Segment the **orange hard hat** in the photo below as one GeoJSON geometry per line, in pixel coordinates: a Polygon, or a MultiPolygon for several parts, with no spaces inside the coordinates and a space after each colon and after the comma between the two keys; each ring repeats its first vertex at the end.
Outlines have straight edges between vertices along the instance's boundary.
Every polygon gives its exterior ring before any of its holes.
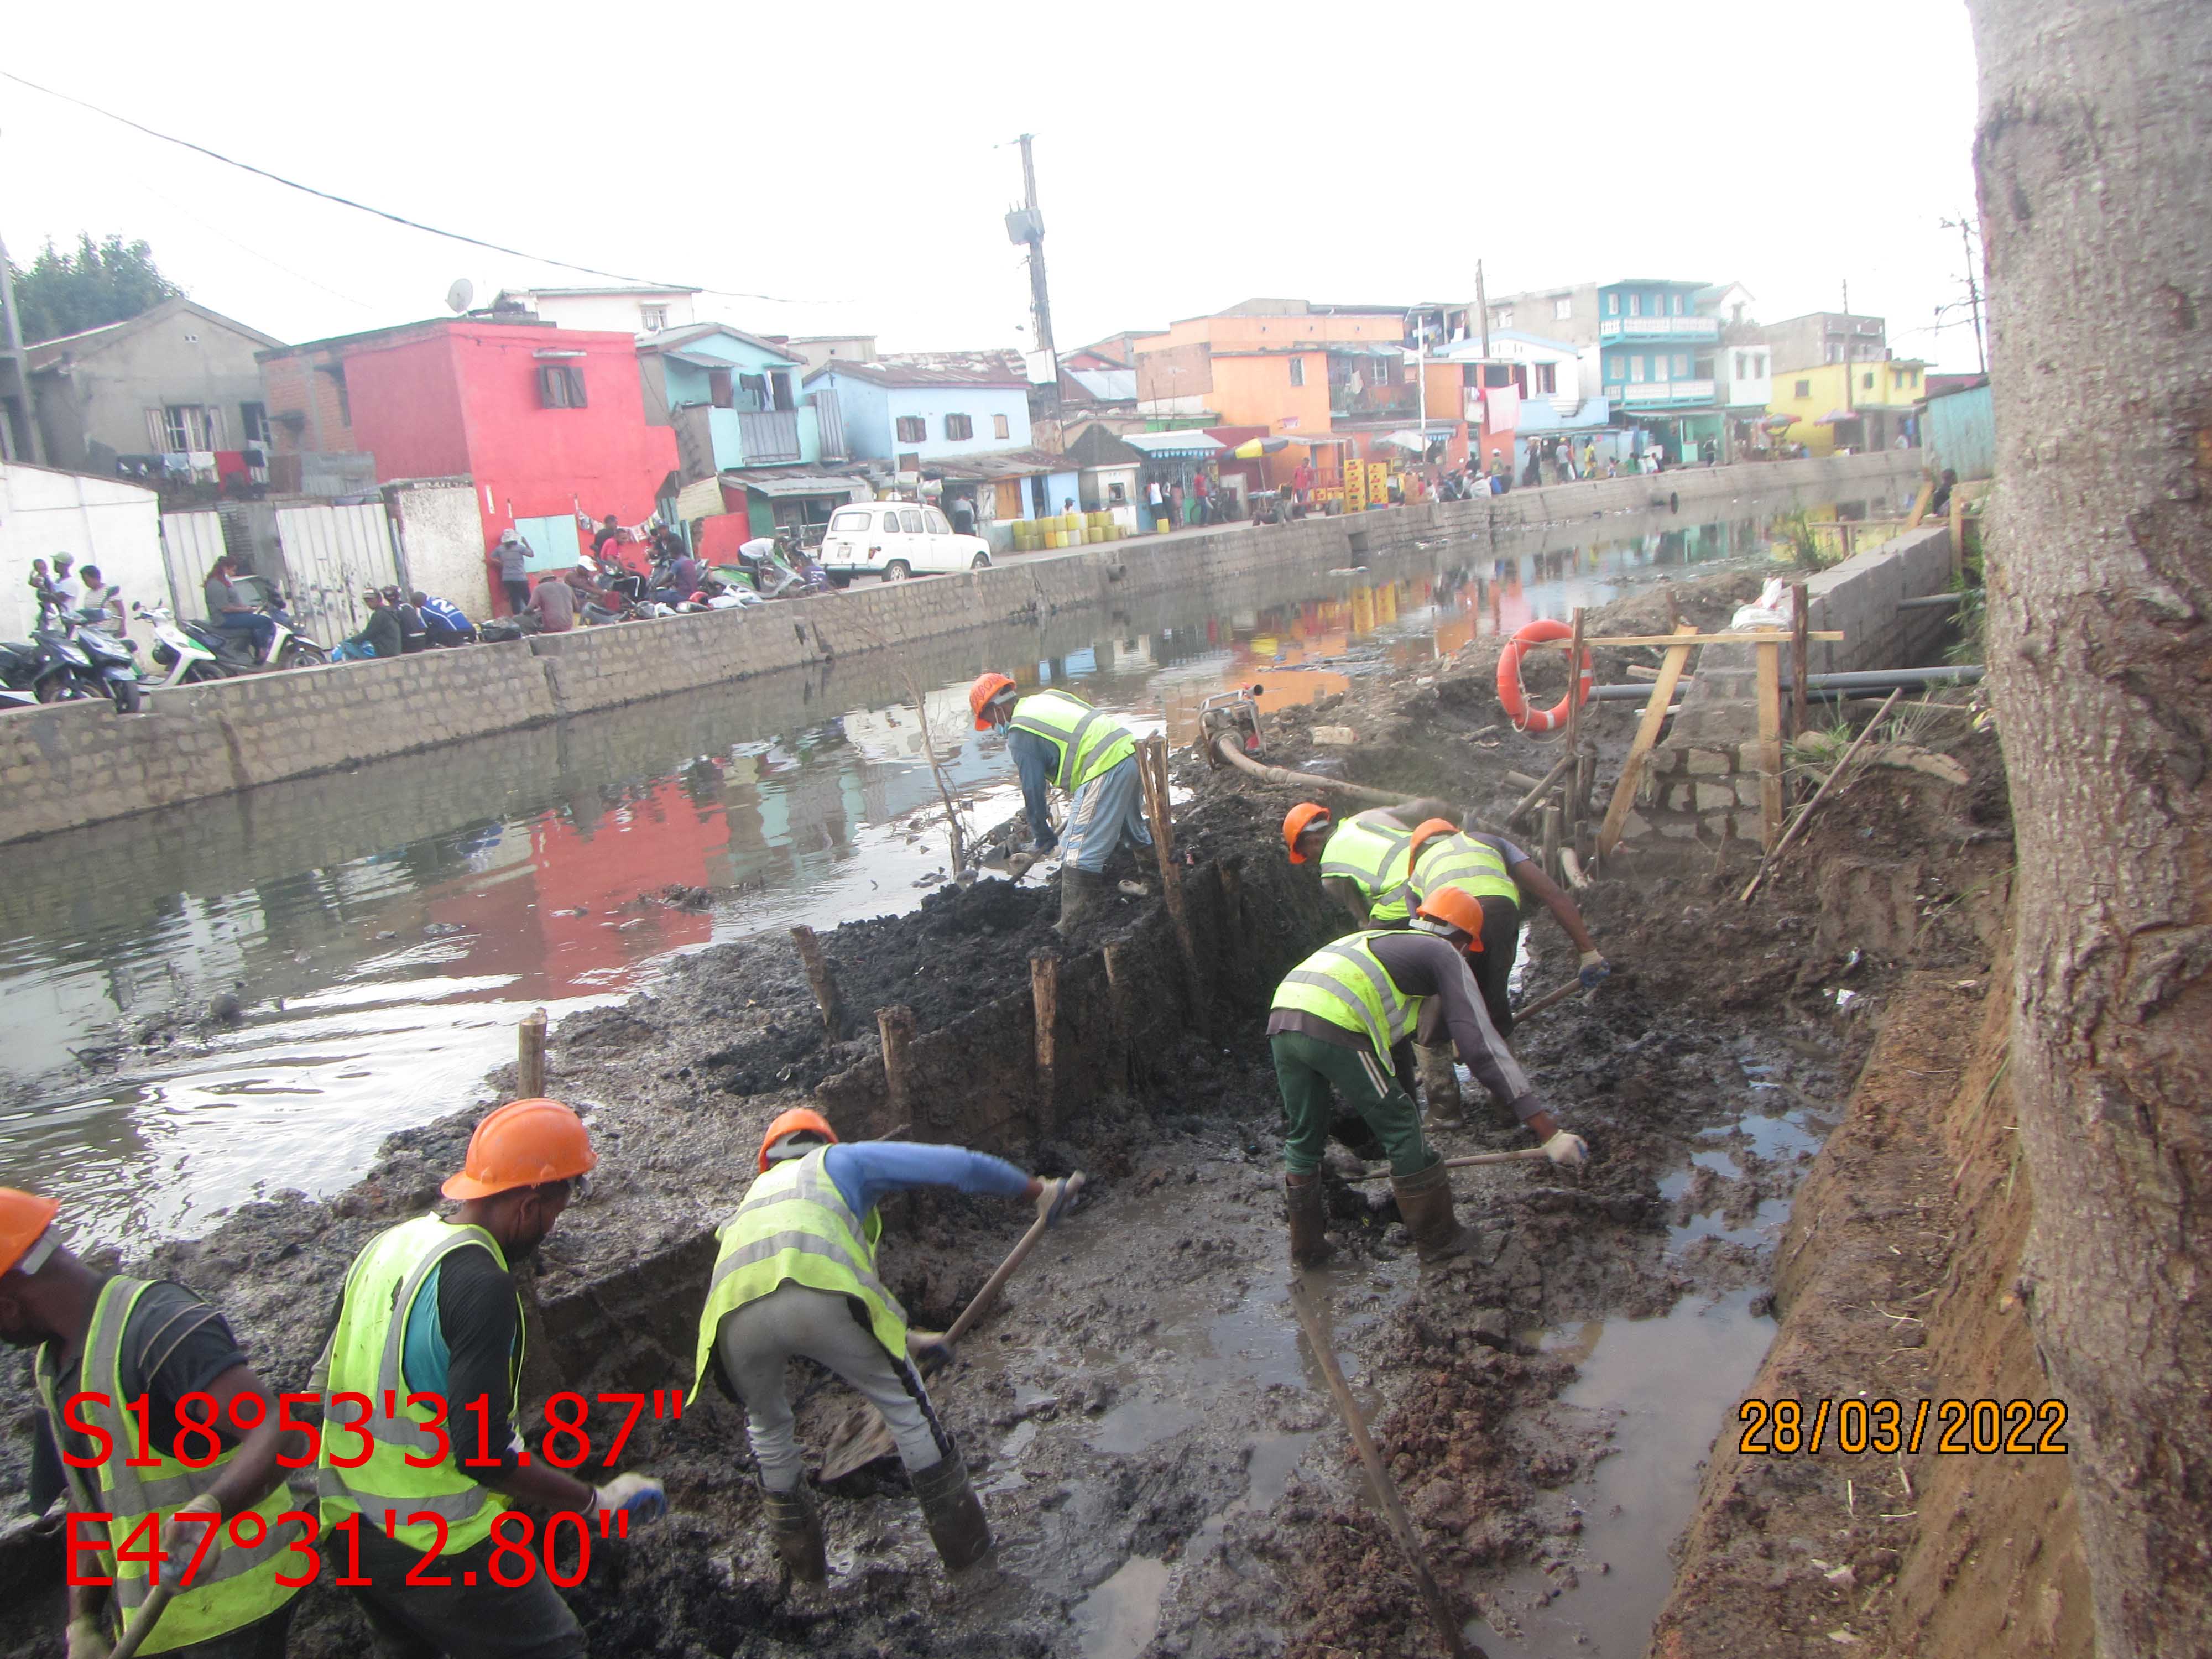
{"type": "Polygon", "coordinates": [[[441,1188],[446,1197],[455,1200],[483,1198],[514,1188],[583,1176],[595,1168],[597,1158],[584,1126],[574,1110],[563,1103],[544,1097],[514,1101],[493,1110],[479,1124],[471,1137],[461,1171],[448,1179],[441,1188]]]}
{"type": "Polygon", "coordinates": [[[1314,802],[1301,802],[1292,807],[1286,815],[1283,825],[1283,835],[1291,863],[1298,864],[1307,861],[1305,856],[1297,851],[1297,842],[1301,836],[1310,830],[1329,829],[1333,821],[1331,814],[1326,807],[1314,802]]]}
{"type": "Polygon", "coordinates": [[[1470,943],[1463,948],[1470,952],[1480,951],[1483,915],[1479,900],[1459,887],[1447,886],[1438,890],[1420,903],[1416,913],[1418,916],[1442,922],[1469,936],[1470,943]]]}
{"type": "Polygon", "coordinates": [[[994,698],[1016,689],[1014,682],[1007,677],[996,672],[987,672],[977,678],[971,685],[969,699],[975,729],[981,731],[990,730],[993,723],[985,718],[984,709],[994,698]]]}
{"type": "Polygon", "coordinates": [[[827,1119],[819,1113],[809,1108],[793,1108],[782,1112],[770,1122],[763,1136],[758,1156],[757,1168],[765,1173],[770,1166],[770,1149],[778,1141],[793,1133],[810,1131],[835,1145],[838,1138],[827,1119]]]}
{"type": "Polygon", "coordinates": [[[59,1207],[55,1200],[14,1188],[0,1188],[0,1274],[10,1271],[24,1261],[49,1227],[59,1207]]]}
{"type": "Polygon", "coordinates": [[[1436,837],[1460,833],[1457,827],[1443,818],[1432,818],[1425,821],[1416,828],[1408,848],[1408,870],[1416,865],[1425,844],[1436,837]]]}

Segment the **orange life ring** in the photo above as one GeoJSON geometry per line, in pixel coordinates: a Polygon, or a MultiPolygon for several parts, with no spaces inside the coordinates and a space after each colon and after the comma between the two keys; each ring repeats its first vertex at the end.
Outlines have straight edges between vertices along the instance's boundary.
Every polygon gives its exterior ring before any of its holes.
{"type": "Polygon", "coordinates": [[[1539,619],[1520,628],[1505,647],[1497,668],[1497,690],[1503,709],[1517,731],[1547,732],[1565,726],[1571,703],[1586,702],[1593,687],[1592,659],[1587,648],[1583,652],[1579,673],[1567,695],[1549,710],[1530,712],[1521,676],[1521,662],[1526,648],[1531,645],[1571,639],[1573,630],[1568,624],[1552,619],[1539,619]]]}

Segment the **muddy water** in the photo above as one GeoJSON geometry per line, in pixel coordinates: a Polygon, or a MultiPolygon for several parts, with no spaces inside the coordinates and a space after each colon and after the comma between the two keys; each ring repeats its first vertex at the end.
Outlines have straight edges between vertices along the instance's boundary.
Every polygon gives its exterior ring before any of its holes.
{"type": "MultiPolygon", "coordinates": [[[[946,850],[915,718],[893,668],[866,663],[702,692],[121,822],[11,848],[0,919],[0,1183],[34,1185],[64,1199],[83,1237],[196,1231],[240,1200],[290,1188],[325,1193],[357,1176],[385,1135],[482,1097],[484,1073],[509,1057],[513,1024],[532,1006],[561,1013],[635,990],[676,953],[804,920],[818,927],[910,907],[944,872],[946,850]]],[[[1378,581],[1364,571],[1072,619],[918,654],[932,727],[979,828],[1020,810],[1001,746],[968,730],[963,686],[988,662],[1041,681],[1069,684],[1146,729],[1188,735],[1205,695],[1257,679],[1277,702],[1322,696],[1358,673],[1424,659],[1690,567],[1766,556],[1766,523],[1749,507],[1702,525],[1615,520],[1595,533],[1553,532],[1513,553],[1439,543],[1425,568],[1378,581]]]]}

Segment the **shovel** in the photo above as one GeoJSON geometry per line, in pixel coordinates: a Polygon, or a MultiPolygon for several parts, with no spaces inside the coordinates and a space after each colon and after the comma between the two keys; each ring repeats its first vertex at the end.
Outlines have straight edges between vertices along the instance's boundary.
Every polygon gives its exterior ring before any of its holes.
{"type": "MultiPolygon", "coordinates": [[[[896,1454],[896,1446],[888,1425],[872,1405],[861,1401],[849,1412],[830,1439],[819,1479],[823,1484],[835,1481],[878,1459],[896,1454]]],[[[988,1311],[1004,1286],[1042,1237],[1048,1224],[1041,1214],[937,1343],[947,1355],[974,1324],[988,1311]]],[[[1083,1176],[1079,1173],[1068,1177],[1079,1194],[1083,1176]]]]}
{"type": "MultiPolygon", "coordinates": [[[[1545,1158],[1547,1155],[1541,1147],[1528,1147],[1506,1152],[1457,1157],[1441,1160],[1442,1167],[1454,1169],[1545,1158]]],[[[1360,1182],[1383,1179],[1392,1173],[1387,1166],[1349,1179],[1360,1182]]]]}
{"type": "Polygon", "coordinates": [[[110,1655],[110,1659],[132,1659],[153,1632],[174,1592],[168,1587],[158,1584],[149,1592],[146,1599],[132,1617],[110,1655]]]}

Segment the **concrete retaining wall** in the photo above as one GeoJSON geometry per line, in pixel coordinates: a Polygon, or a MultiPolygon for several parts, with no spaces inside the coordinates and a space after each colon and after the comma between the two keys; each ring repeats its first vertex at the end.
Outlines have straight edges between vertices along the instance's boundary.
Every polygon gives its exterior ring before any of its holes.
{"type": "Polygon", "coordinates": [[[12,841],[468,738],[784,670],[813,668],[898,646],[1159,595],[1188,595],[1262,574],[1285,579],[1415,554],[1443,536],[1503,543],[1540,526],[1588,523],[1592,515],[1797,492],[1857,494],[1917,472],[1917,455],[1889,452],[1523,489],[1469,502],[1435,503],[1277,526],[1231,526],[1208,534],[1097,544],[1070,556],[1014,562],[963,575],[853,590],[832,597],[542,637],[510,644],[181,688],[152,699],[153,713],[125,720],[96,703],[0,714],[0,842],[12,841]]]}
{"type": "MultiPolygon", "coordinates": [[[[1753,647],[1707,647],[1695,666],[1695,678],[1664,741],[1655,749],[1624,839],[1651,845],[1711,846],[1724,839],[1764,842],[1753,647]]],[[[1838,672],[1931,664],[1945,635],[1951,613],[1937,609],[1899,610],[1899,600],[1945,592],[1951,584],[1952,560],[1948,526],[1941,524],[1894,538],[1820,574],[1806,583],[1808,629],[1843,631],[1844,641],[1808,644],[1808,672],[1838,672]]],[[[1785,698],[1792,674],[1790,646],[1778,647],[1785,698]]]]}

